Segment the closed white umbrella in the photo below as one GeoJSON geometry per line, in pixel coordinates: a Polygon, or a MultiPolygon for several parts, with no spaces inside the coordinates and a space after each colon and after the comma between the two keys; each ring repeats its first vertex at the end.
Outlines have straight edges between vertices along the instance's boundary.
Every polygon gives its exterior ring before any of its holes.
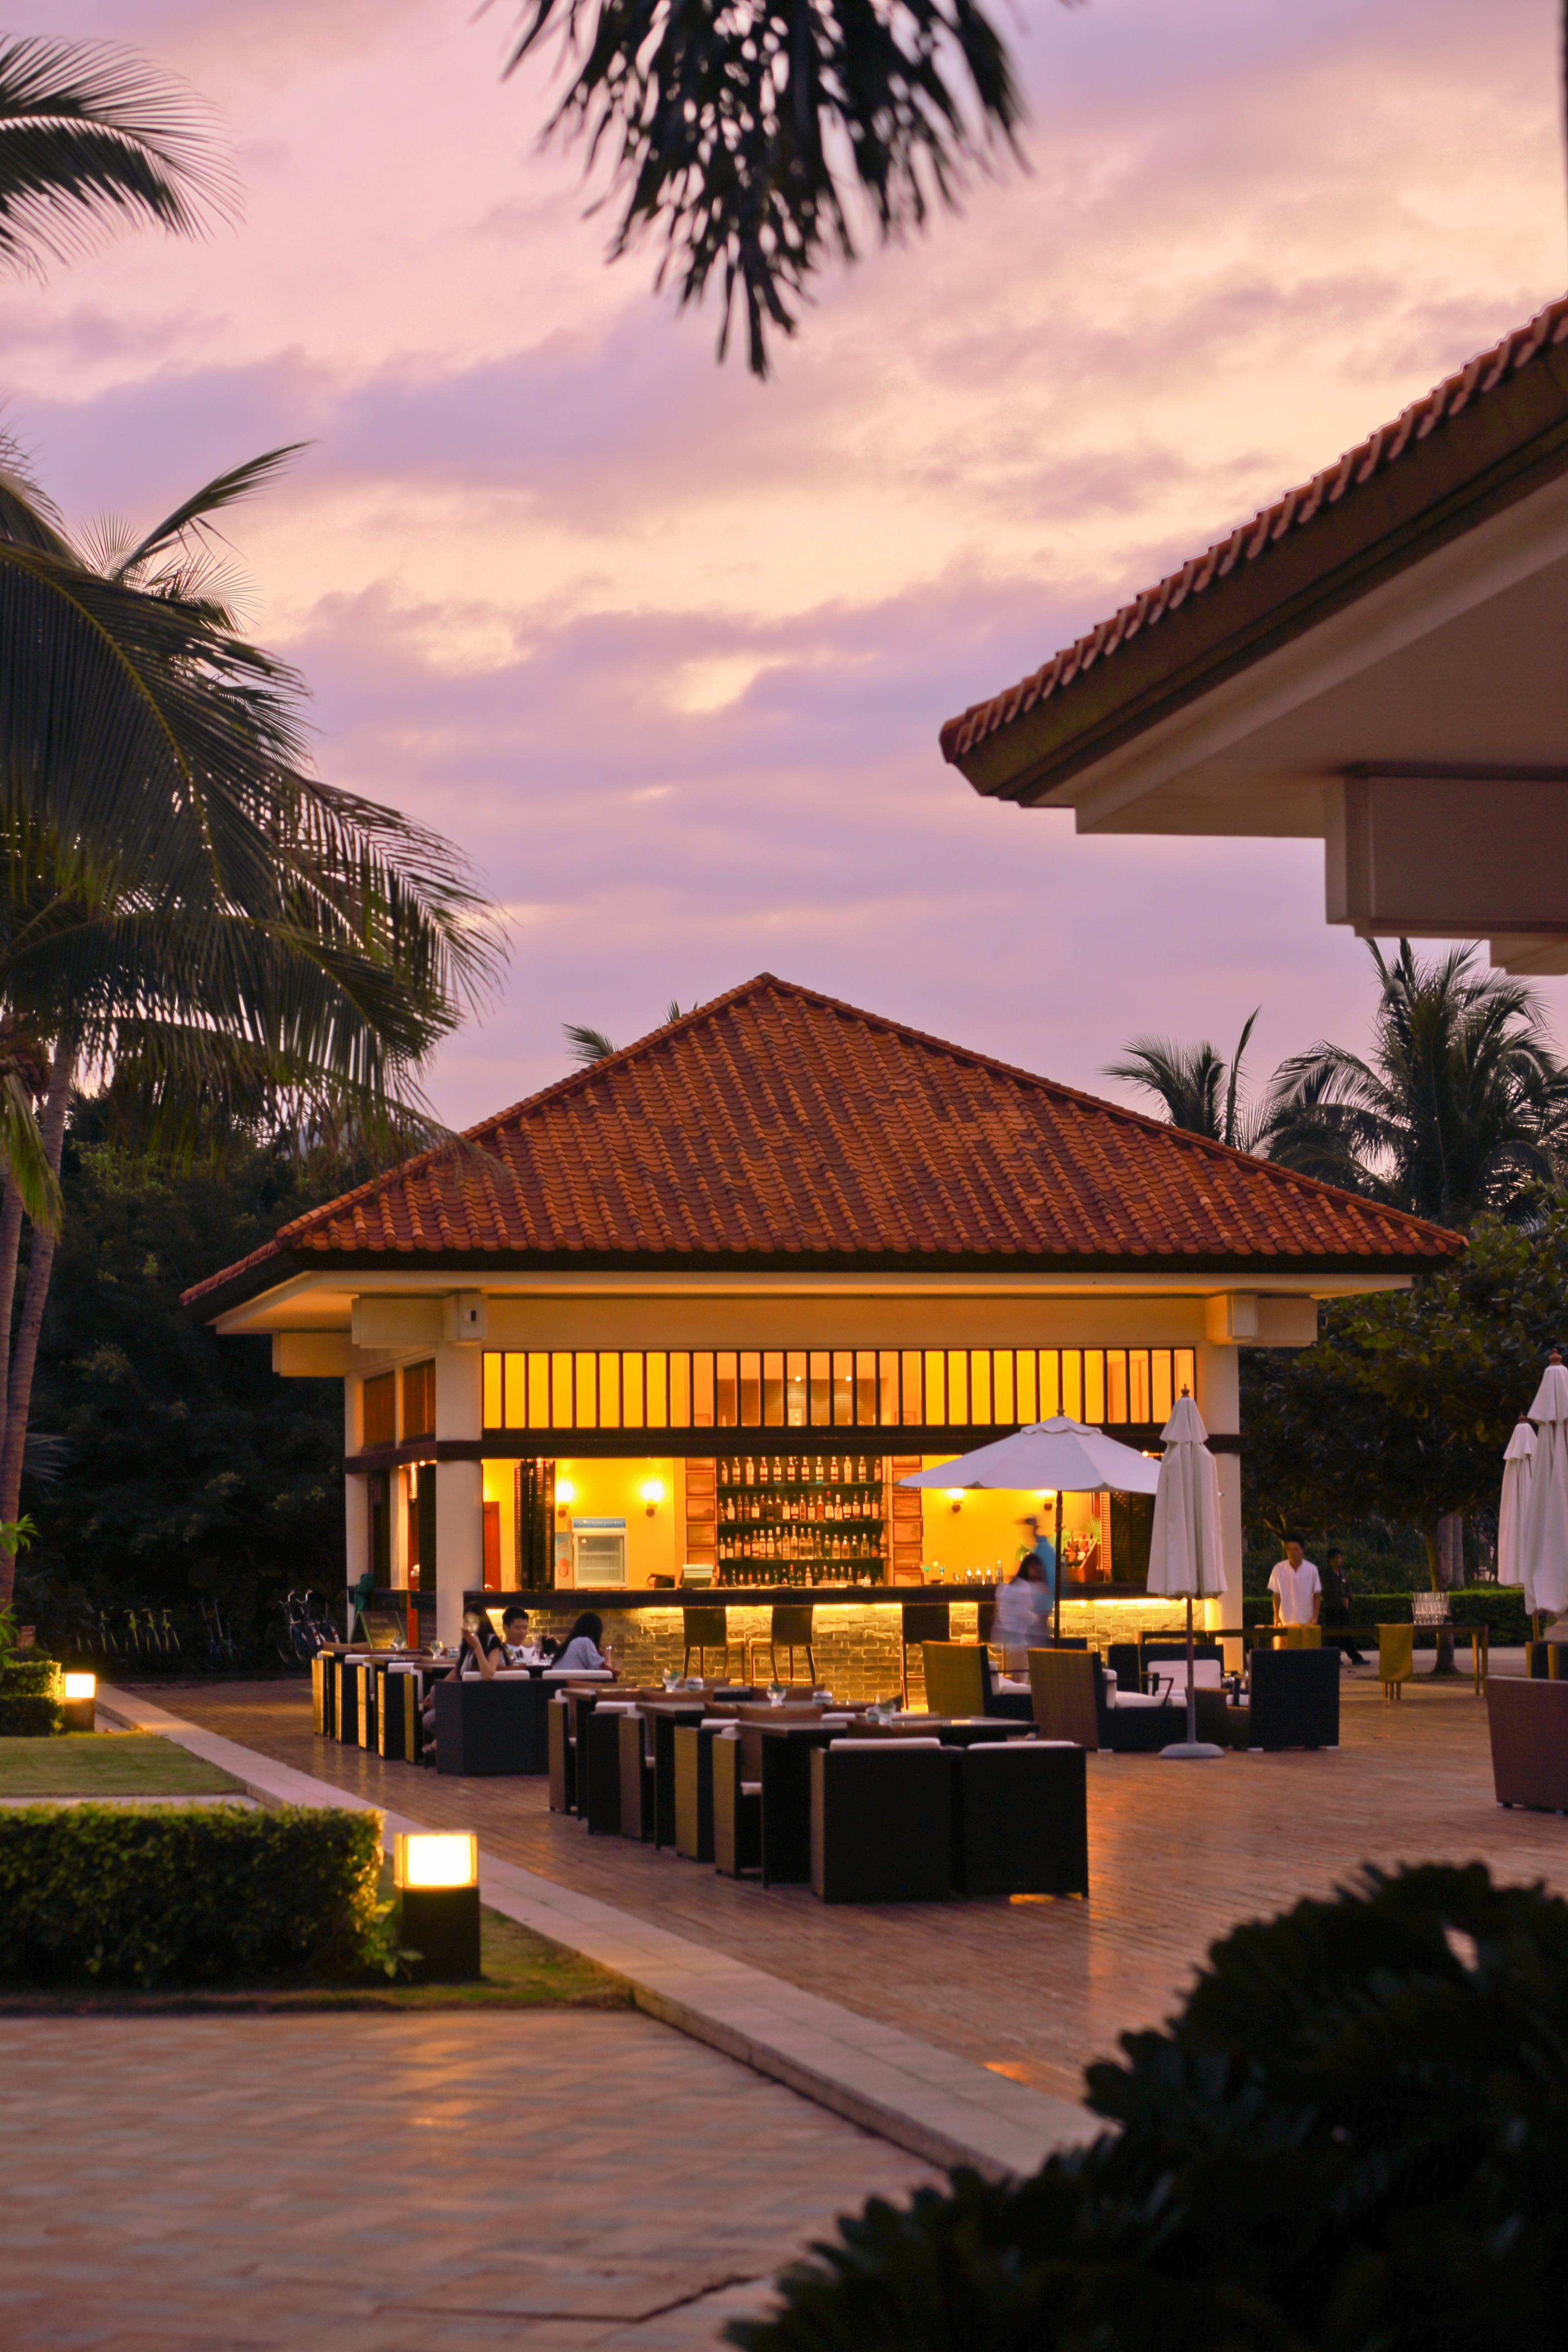
{"type": "Polygon", "coordinates": [[[1186,1599],[1187,1726],[1185,1742],[1168,1745],[1161,1753],[1168,1759],[1216,1759],[1224,1753],[1220,1748],[1196,1739],[1193,1615],[1193,1600],[1220,1597],[1227,1590],[1223,1558],[1217,1465],[1208,1447],[1206,1428],[1192,1398],[1184,1390],[1162,1433],[1165,1450],[1158,1470],[1147,1590],[1186,1599]]]}
{"type": "Polygon", "coordinates": [[[1529,1420],[1521,1416],[1505,1451],[1500,1507],[1496,1576],[1500,1585],[1523,1586],[1527,1610],[1533,1609],[1530,1585],[1523,1571],[1523,1528],[1533,1469],[1536,1440],[1529,1420]]]}
{"type": "Polygon", "coordinates": [[[1536,1424],[1537,1435],[1518,1562],[1522,1581],[1534,1611],[1556,1616],[1568,1607],[1568,1370],[1554,1349],[1527,1417],[1536,1424]]]}
{"type": "Polygon", "coordinates": [[[980,1488],[1056,1494],[1056,1633],[1060,1633],[1062,1501],[1063,1493],[1135,1492],[1157,1494],[1161,1467],[1137,1450],[1066,1416],[1058,1416],[899,1480],[901,1487],[949,1489],[980,1488]]]}

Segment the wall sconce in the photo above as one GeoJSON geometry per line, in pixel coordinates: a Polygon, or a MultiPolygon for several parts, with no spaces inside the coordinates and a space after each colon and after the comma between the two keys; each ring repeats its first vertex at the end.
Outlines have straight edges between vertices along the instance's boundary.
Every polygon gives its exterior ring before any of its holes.
{"type": "Polygon", "coordinates": [[[963,1509],[963,1490],[946,1490],[952,1513],[957,1514],[963,1509]]]}
{"type": "Polygon", "coordinates": [[[647,1516],[654,1517],[658,1506],[665,1498],[665,1490],[662,1481],[655,1477],[644,1481],[639,1489],[639,1496],[645,1506],[647,1516]]]}
{"type": "Polygon", "coordinates": [[[558,1511],[570,1507],[577,1500],[577,1491],[574,1483],[569,1479],[557,1478],[554,1490],[556,1507],[558,1511]]]}
{"type": "Polygon", "coordinates": [[[91,1733],[95,1728],[96,1675],[90,1672],[67,1672],[63,1677],[63,1720],[66,1730],[91,1733]]]}
{"type": "Polygon", "coordinates": [[[395,1843],[395,1882],[402,1905],[401,1936],[404,1946],[420,1954],[413,1971],[419,1979],[443,1981],[477,1979],[480,1972],[480,1936],[477,1839],[472,1833],[436,1832],[398,1832],[395,1843]]]}

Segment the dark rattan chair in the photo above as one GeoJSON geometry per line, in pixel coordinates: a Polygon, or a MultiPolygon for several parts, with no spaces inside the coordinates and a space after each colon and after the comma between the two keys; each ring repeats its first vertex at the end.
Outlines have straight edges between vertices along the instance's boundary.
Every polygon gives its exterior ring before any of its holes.
{"type": "Polygon", "coordinates": [[[940,1900],[950,1895],[953,1756],[934,1739],[900,1739],[861,1742],[841,1739],[811,1751],[811,1883],[814,1895],[830,1904],[940,1900]]]}

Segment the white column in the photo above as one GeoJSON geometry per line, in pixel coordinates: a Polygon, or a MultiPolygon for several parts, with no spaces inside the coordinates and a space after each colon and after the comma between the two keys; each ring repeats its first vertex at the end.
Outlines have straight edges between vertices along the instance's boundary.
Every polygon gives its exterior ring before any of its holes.
{"type": "MultiPolygon", "coordinates": [[[[1216,1451],[1221,1503],[1222,1542],[1227,1590],[1223,1601],[1205,1604],[1207,1624],[1238,1626],[1242,1623],[1243,1536],[1240,1457],[1232,1451],[1216,1451]]],[[[1234,1345],[1217,1346],[1205,1343],[1196,1349],[1199,1407],[1211,1435],[1239,1435],[1239,1349],[1234,1345]]],[[[1242,1643],[1226,1643],[1227,1667],[1239,1670],[1242,1664],[1242,1643]]]]}
{"type": "MultiPolygon", "coordinates": [[[[371,1563],[368,1481],[363,1475],[345,1472],[344,1487],[345,1532],[345,1585],[352,1588],[371,1563]]],[[[343,1380],[345,1456],[359,1451],[360,1383],[351,1377],[343,1380]]]]}
{"type": "MultiPolygon", "coordinates": [[[[483,1587],[482,1466],[478,1458],[468,1461],[439,1461],[437,1470],[437,1633],[442,1643],[455,1646],[460,1637],[463,1592],[483,1587]]],[[[482,1433],[482,1349],[477,1346],[442,1344],[436,1350],[436,1433],[437,1441],[479,1440],[482,1433]]]]}

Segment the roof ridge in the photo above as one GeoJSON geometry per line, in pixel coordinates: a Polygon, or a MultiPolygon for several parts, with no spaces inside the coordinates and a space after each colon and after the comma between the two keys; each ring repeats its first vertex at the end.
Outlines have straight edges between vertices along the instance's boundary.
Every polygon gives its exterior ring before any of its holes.
{"type": "Polygon", "coordinates": [[[1568,339],[1567,294],[1544,306],[1531,320],[1468,361],[1306,481],[1289,488],[1246,520],[1097,623],[1016,684],[970,707],[943,724],[939,736],[944,757],[953,763],[1016,719],[1066,688],[1158,621],[1231,575],[1240,562],[1252,563],[1292,531],[1304,528],[1428,438],[1437,426],[1496,389],[1505,377],[1568,339]]]}
{"type": "MultiPolygon", "coordinates": [[[[301,1213],[279,1230],[269,1246],[280,1250],[324,1220],[342,1217],[395,1182],[402,1182],[460,1159],[465,1147],[483,1148],[485,1140],[584,1089],[593,1083],[648,1056],[654,1049],[760,994],[802,1001],[872,1031],[1006,1080],[1017,1087],[1162,1139],[1163,1144],[1266,1179],[1299,1200],[1331,1198],[1373,1217],[1391,1219],[1447,1239],[1447,1228],[1177,1126],[1171,1121],[1065,1084],[850,1003],[808,985],[763,971],[739,985],[540,1090],[333,1199],[301,1213]]],[[[516,1176],[508,1164],[507,1176],[515,1190],[516,1176]]]]}

